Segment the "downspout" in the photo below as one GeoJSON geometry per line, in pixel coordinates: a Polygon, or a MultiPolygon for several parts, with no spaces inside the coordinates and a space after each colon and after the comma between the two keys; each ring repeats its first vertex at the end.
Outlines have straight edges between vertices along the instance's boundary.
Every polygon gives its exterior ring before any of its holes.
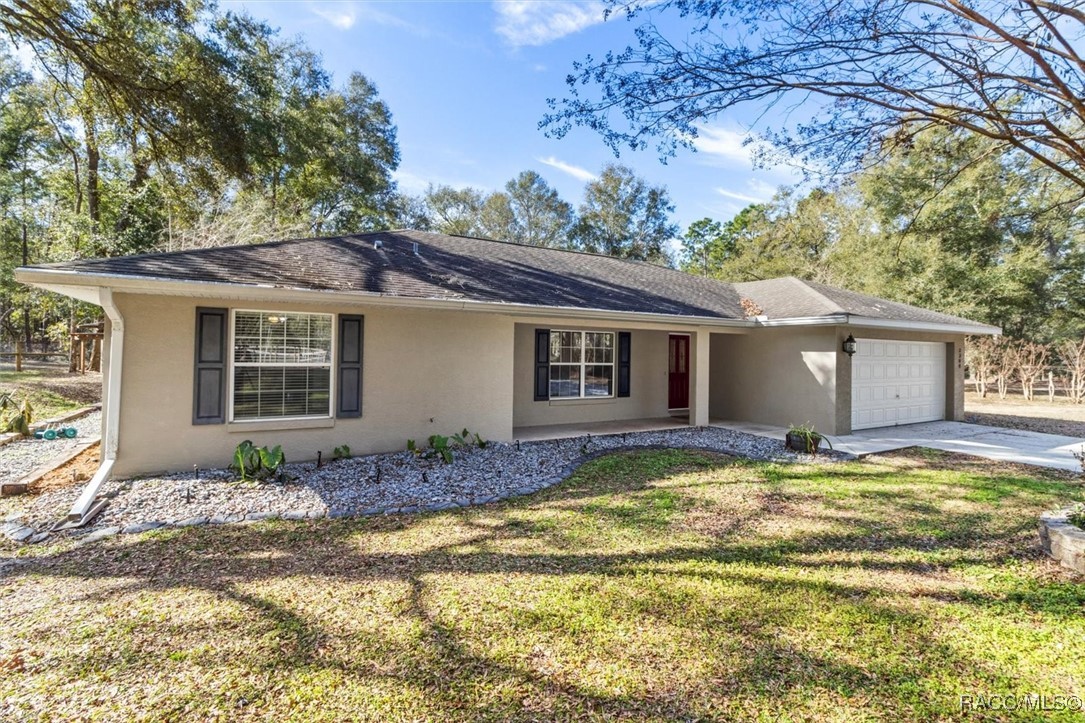
{"type": "Polygon", "coordinates": [[[122,314],[113,301],[112,288],[102,287],[99,291],[99,303],[110,322],[109,367],[103,402],[104,422],[102,445],[102,458],[99,468],[83,490],[67,515],[68,522],[81,522],[93,506],[99,490],[103,483],[109,479],[118,454],[121,387],[121,377],[124,343],[124,322],[122,314]]]}

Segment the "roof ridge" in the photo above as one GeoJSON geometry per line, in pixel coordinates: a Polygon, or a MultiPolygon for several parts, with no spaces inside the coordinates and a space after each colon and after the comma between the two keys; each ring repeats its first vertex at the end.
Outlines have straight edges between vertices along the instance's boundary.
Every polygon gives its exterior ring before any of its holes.
{"type": "Polygon", "coordinates": [[[606,259],[623,263],[643,266],[696,280],[700,283],[725,291],[734,291],[734,283],[711,277],[701,276],[684,271],[680,269],[639,259],[624,258],[604,253],[530,244],[506,240],[460,234],[448,234],[440,232],[411,229],[397,229],[389,231],[369,233],[412,234],[422,236],[430,235],[492,243],[515,247],[570,254],[606,259]]]}
{"type": "Polygon", "coordinates": [[[797,284],[816,299],[826,305],[828,309],[834,313],[845,313],[845,310],[838,304],[813,287],[810,281],[793,276],[784,277],[797,284]]]}
{"type": "Polygon", "coordinates": [[[698,276],[675,268],[639,259],[624,258],[605,253],[568,248],[564,248],[531,244],[514,241],[461,234],[447,234],[439,232],[410,229],[400,229],[388,233],[406,233],[439,235],[454,238],[458,238],[546,251],[572,254],[609,259],[626,263],[637,264],[679,273],[697,278],[704,279],[718,283],[729,284],[718,279],[698,276]]]}
{"type": "Polygon", "coordinates": [[[990,325],[985,322],[979,322],[959,315],[933,309],[912,303],[884,297],[843,287],[837,287],[819,282],[808,282],[831,288],[837,291],[867,299],[879,304],[887,304],[927,313],[935,314],[960,321],[990,325]]]}
{"type": "Polygon", "coordinates": [[[433,236],[443,236],[449,238],[472,240],[518,247],[608,259],[631,264],[641,265],[672,272],[711,282],[713,286],[721,285],[727,287],[734,284],[713,278],[697,276],[672,267],[637,259],[623,258],[604,253],[537,245],[483,237],[406,228],[391,229],[320,236],[305,236],[256,242],[167,250],[159,250],[108,257],[96,257],[36,265],[45,266],[63,265],[75,262],[81,263],[129,259],[137,257],[160,256],[221,250],[225,251],[245,248],[288,245],[306,242],[319,242],[346,241],[382,235],[433,236]]]}

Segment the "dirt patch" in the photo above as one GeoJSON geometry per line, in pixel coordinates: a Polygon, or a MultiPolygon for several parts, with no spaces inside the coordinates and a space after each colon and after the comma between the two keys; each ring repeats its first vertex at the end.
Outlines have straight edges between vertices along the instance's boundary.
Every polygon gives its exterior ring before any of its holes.
{"type": "Polygon", "coordinates": [[[1006,414],[997,414],[966,412],[964,421],[969,423],[992,426],[1080,438],[1085,438],[1085,422],[1006,414]]]}
{"type": "Polygon", "coordinates": [[[100,462],[100,444],[96,443],[82,452],[78,456],[47,474],[30,486],[30,494],[36,494],[81,485],[91,478],[98,469],[100,462]]]}
{"type": "Polygon", "coordinates": [[[1058,397],[1052,402],[1045,395],[1031,401],[1026,400],[1019,394],[1010,394],[1004,400],[993,394],[984,398],[973,392],[967,392],[965,402],[965,422],[1074,437],[1085,438],[1085,405],[1076,405],[1063,398],[1058,397]]]}

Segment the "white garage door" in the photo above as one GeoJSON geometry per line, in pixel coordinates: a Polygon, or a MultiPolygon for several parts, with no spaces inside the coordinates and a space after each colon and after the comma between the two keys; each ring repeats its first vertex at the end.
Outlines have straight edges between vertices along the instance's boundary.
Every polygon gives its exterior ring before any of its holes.
{"type": "Polygon", "coordinates": [[[945,343],[858,339],[856,352],[852,359],[852,426],[854,430],[945,419],[945,343]]]}

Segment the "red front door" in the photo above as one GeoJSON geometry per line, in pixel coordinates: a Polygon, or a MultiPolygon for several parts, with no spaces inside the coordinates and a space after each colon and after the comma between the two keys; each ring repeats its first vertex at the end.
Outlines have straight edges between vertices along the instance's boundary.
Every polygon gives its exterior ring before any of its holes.
{"type": "Polygon", "coordinates": [[[689,336],[681,335],[670,335],[669,340],[669,409],[685,409],[689,407],[689,336]]]}

